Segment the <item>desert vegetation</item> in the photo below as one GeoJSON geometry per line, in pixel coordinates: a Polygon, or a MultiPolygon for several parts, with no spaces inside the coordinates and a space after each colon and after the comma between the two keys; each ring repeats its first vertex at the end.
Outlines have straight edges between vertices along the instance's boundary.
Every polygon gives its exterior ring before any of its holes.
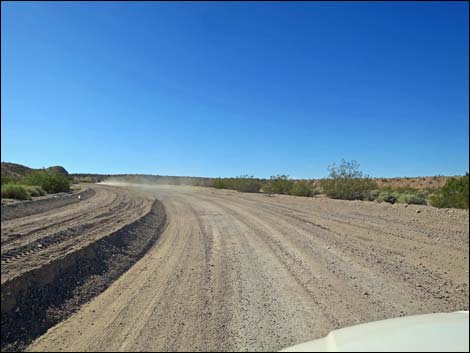
{"type": "Polygon", "coordinates": [[[1,197],[4,198],[9,198],[21,200],[27,200],[31,199],[31,195],[30,195],[26,186],[24,185],[8,183],[9,184],[3,184],[3,180],[2,182],[1,189],[1,197]]]}
{"type": "Polygon", "coordinates": [[[469,174],[467,171],[466,175],[460,178],[452,178],[448,180],[446,184],[435,193],[431,198],[431,204],[436,207],[443,208],[458,208],[469,209],[469,174]]]}
{"type": "Polygon", "coordinates": [[[329,167],[329,178],[322,182],[322,188],[325,194],[329,197],[337,199],[354,200],[365,200],[370,198],[370,194],[373,190],[378,189],[378,185],[370,177],[359,170],[359,164],[355,160],[348,162],[344,160],[338,165],[334,164],[329,167]]]}
{"type": "Polygon", "coordinates": [[[293,181],[289,179],[290,178],[286,175],[278,175],[274,176],[271,176],[270,180],[269,180],[263,188],[263,191],[269,194],[289,194],[293,186],[293,181]]]}
{"type": "Polygon", "coordinates": [[[270,194],[283,194],[297,196],[302,196],[307,197],[312,196],[315,192],[313,188],[306,182],[308,181],[300,180],[295,181],[291,179],[286,175],[277,175],[275,176],[271,176],[270,180],[263,186],[263,192],[270,194]]]}
{"type": "Polygon", "coordinates": [[[68,192],[70,189],[70,180],[62,174],[51,170],[40,170],[34,171],[26,175],[22,181],[25,185],[38,186],[48,193],[68,192]]]}
{"type": "Polygon", "coordinates": [[[260,192],[262,185],[262,180],[253,177],[248,175],[242,175],[235,178],[218,178],[213,181],[213,186],[218,189],[227,189],[236,190],[242,192],[260,192]]]}
{"type": "Polygon", "coordinates": [[[256,178],[248,175],[244,175],[234,178],[215,178],[212,186],[218,189],[227,189],[236,190],[242,192],[261,192],[269,195],[276,194],[281,194],[297,196],[312,196],[315,192],[306,181],[290,179],[288,175],[277,175],[273,176],[268,180],[256,178]]]}
{"type": "Polygon", "coordinates": [[[2,198],[10,198],[25,199],[42,195],[46,193],[68,192],[71,182],[94,183],[106,180],[114,180],[127,183],[148,184],[187,185],[233,190],[252,193],[263,193],[269,195],[280,194],[307,197],[311,197],[321,193],[328,197],[336,199],[375,201],[379,202],[424,205],[430,205],[442,208],[461,208],[468,209],[468,173],[464,176],[447,177],[439,175],[430,177],[372,178],[360,170],[359,162],[342,160],[339,164],[332,164],[328,169],[330,174],[324,179],[314,179],[298,180],[282,174],[272,176],[268,179],[257,178],[251,175],[242,175],[237,177],[221,178],[189,177],[136,174],[121,174],[117,175],[95,174],[69,174],[61,167],[53,167],[36,170],[16,164],[2,162],[2,198]],[[8,173],[4,174],[5,169],[8,173]]]}
{"type": "MultiPolygon", "coordinates": [[[[357,161],[347,161],[343,160],[338,164],[332,164],[329,168],[329,177],[316,183],[310,183],[306,180],[295,180],[286,175],[279,175],[271,176],[268,180],[246,175],[234,178],[215,178],[210,186],[220,189],[229,189],[244,192],[261,192],[269,195],[276,194],[310,197],[320,193],[334,199],[375,201],[379,202],[422,205],[432,205],[437,207],[464,208],[468,209],[468,202],[469,198],[468,183],[469,176],[448,178],[445,185],[441,187],[427,186],[417,180],[405,176],[405,180],[410,180],[410,184],[416,183],[416,186],[395,186],[384,178],[378,179],[379,183],[359,169],[360,165],[357,161]]],[[[422,179],[442,180],[443,176],[436,176],[422,179]]]]}
{"type": "Polygon", "coordinates": [[[60,172],[49,169],[43,169],[41,170],[32,170],[27,172],[25,176],[18,175],[14,176],[2,175],[1,180],[1,197],[22,200],[28,200],[32,197],[44,196],[47,193],[69,192],[71,180],[60,172]]]}
{"type": "Polygon", "coordinates": [[[382,188],[371,193],[369,200],[375,200],[379,202],[398,203],[408,204],[425,205],[428,203],[429,196],[432,194],[432,191],[426,190],[421,190],[409,188],[397,188],[385,187],[387,188],[382,188]]]}

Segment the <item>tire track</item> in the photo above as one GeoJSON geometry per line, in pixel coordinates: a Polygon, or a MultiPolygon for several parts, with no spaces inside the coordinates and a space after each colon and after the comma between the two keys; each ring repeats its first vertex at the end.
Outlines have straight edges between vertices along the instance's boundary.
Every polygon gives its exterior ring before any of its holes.
{"type": "Polygon", "coordinates": [[[104,186],[92,185],[95,195],[82,203],[76,203],[35,215],[10,220],[2,223],[2,244],[1,249],[2,283],[33,269],[42,266],[105,236],[140,218],[150,210],[151,204],[151,198],[121,189],[104,186]]]}

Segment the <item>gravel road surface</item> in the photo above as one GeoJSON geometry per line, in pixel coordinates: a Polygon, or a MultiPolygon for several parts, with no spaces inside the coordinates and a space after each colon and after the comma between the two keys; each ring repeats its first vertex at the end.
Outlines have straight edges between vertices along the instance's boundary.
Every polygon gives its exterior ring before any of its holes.
{"type": "MultiPolygon", "coordinates": [[[[360,323],[406,315],[467,310],[469,306],[468,280],[469,228],[468,212],[460,210],[443,210],[425,206],[380,204],[371,202],[333,200],[324,198],[305,198],[279,195],[271,196],[185,186],[147,186],[138,189],[164,202],[168,224],[154,247],[139,261],[107,289],[66,320],[52,328],[29,347],[30,351],[79,351],[254,350],[261,351],[278,350],[294,344],[322,337],[331,330],[360,323]]],[[[20,238],[13,240],[9,239],[8,224],[2,224],[2,272],[18,271],[17,261],[3,263],[5,253],[24,246],[20,238]]],[[[124,200],[127,186],[112,194],[103,193],[103,205],[116,204],[106,217],[118,220],[128,207],[124,200]]],[[[82,204],[83,210],[70,219],[59,213],[50,214],[58,221],[56,227],[61,227],[65,218],[80,225],[94,212],[82,204]]],[[[25,222],[21,229],[25,234],[39,227],[35,222],[25,222]]],[[[40,240],[44,233],[38,229],[33,238],[40,240]]]]}

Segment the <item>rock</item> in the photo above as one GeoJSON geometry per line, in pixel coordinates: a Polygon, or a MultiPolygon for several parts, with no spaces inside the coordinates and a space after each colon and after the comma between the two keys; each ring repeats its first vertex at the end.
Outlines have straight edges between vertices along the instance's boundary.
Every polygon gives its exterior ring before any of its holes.
{"type": "Polygon", "coordinates": [[[403,206],[406,208],[407,206],[408,208],[408,204],[406,202],[403,206]]]}
{"type": "Polygon", "coordinates": [[[415,211],[417,212],[415,213],[421,213],[421,210],[419,209],[415,211]]]}

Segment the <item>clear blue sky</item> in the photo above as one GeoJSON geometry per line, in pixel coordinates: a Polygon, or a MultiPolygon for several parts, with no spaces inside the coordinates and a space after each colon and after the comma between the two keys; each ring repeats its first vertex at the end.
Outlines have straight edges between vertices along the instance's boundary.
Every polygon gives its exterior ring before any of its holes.
{"type": "Polygon", "coordinates": [[[295,177],[322,177],[327,175],[327,165],[345,159],[357,159],[365,172],[373,176],[457,175],[468,171],[469,119],[469,7],[466,2],[390,3],[279,3],[130,3],[14,3],[2,2],[1,99],[1,159],[34,167],[62,165],[71,172],[118,173],[147,173],[167,175],[233,176],[247,173],[261,177],[282,173],[295,177]]]}

